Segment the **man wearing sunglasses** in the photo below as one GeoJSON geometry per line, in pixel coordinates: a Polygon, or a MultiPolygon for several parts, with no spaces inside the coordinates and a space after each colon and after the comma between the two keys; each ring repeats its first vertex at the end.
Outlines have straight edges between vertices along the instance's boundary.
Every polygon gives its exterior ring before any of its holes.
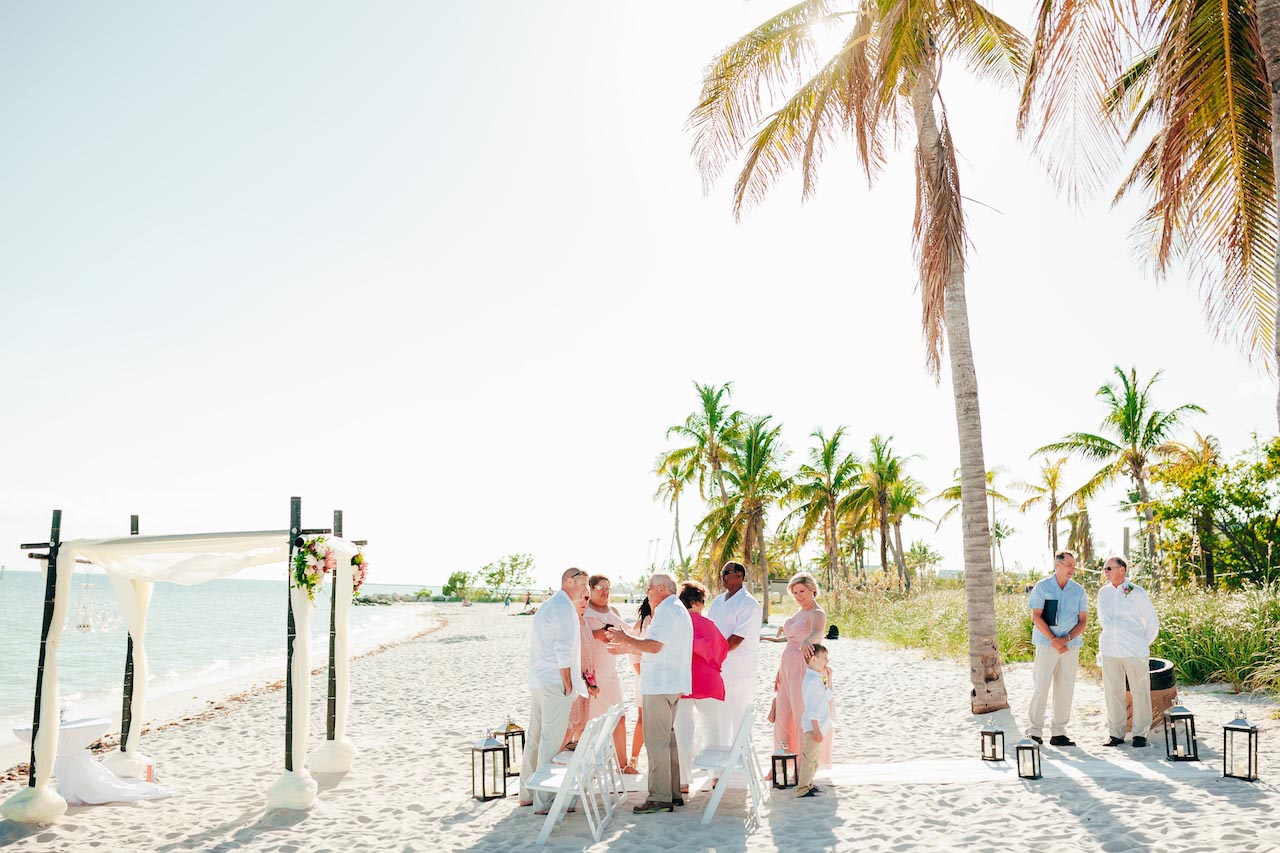
{"type": "Polygon", "coordinates": [[[571,567],[562,574],[561,588],[538,608],[531,625],[532,640],[528,680],[532,701],[529,726],[527,730],[528,746],[524,753],[520,777],[519,804],[524,806],[536,803],[536,811],[543,812],[549,804],[544,793],[531,791],[526,787],[528,780],[540,767],[549,764],[563,742],[575,698],[588,696],[581,665],[581,634],[575,602],[584,598],[587,589],[588,573],[571,567]]]}
{"type": "Polygon", "coordinates": [[[732,743],[748,707],[753,704],[757,687],[758,651],[763,606],[744,587],[746,570],[742,563],[730,560],[724,564],[721,573],[721,581],[725,591],[711,602],[707,615],[727,640],[729,652],[721,668],[725,691],[720,728],[721,739],[726,743],[732,743]]]}
{"type": "Polygon", "coordinates": [[[1097,593],[1097,611],[1101,631],[1099,642],[1109,737],[1102,745],[1112,747],[1123,744],[1128,718],[1125,699],[1126,679],[1132,696],[1132,747],[1146,747],[1153,716],[1150,696],[1149,647],[1158,634],[1159,619],[1146,591],[1127,580],[1127,563],[1122,557],[1112,556],[1104,564],[1105,581],[1097,593]]]}

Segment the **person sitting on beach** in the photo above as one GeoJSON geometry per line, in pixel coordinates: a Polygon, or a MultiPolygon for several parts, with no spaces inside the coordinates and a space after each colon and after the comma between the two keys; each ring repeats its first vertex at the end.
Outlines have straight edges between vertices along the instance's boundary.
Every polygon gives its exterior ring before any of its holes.
{"type": "Polygon", "coordinates": [[[825,646],[815,643],[808,661],[802,687],[804,740],[799,765],[797,797],[813,797],[821,792],[813,783],[824,741],[831,738],[833,729],[830,713],[830,708],[834,695],[831,689],[831,670],[828,662],[829,654],[825,646]]]}
{"type": "Polygon", "coordinates": [[[526,730],[527,738],[520,776],[519,805],[525,806],[537,803],[537,811],[545,813],[549,804],[545,794],[527,788],[530,777],[540,768],[550,763],[563,741],[574,698],[588,695],[581,671],[581,636],[574,602],[586,591],[587,573],[572,567],[562,574],[562,588],[537,609],[531,625],[532,638],[528,682],[531,695],[530,721],[526,730]]]}
{"type": "MultiPolygon", "coordinates": [[[[786,641],[775,683],[774,747],[791,753],[802,748],[803,681],[814,646],[824,635],[826,627],[826,614],[817,604],[819,589],[816,579],[806,571],[792,576],[787,587],[800,609],[787,620],[778,632],[786,641]]],[[[830,738],[826,738],[821,750],[820,766],[830,766],[830,738]]]]}
{"type": "Polygon", "coordinates": [[[673,811],[674,805],[684,805],[683,798],[676,795],[674,786],[679,784],[679,755],[674,733],[674,720],[680,697],[692,689],[692,667],[693,627],[689,614],[677,596],[676,582],[671,575],[656,572],[650,579],[647,594],[654,613],[646,639],[636,638],[620,628],[607,629],[611,642],[610,652],[617,654],[633,648],[643,653],[641,667],[644,711],[645,743],[648,765],[648,798],[632,810],[636,815],[673,811]]]}
{"type": "Polygon", "coordinates": [[[1139,586],[1127,581],[1127,562],[1118,555],[1106,559],[1103,569],[1106,581],[1097,592],[1097,611],[1101,632],[1098,644],[1102,662],[1102,672],[1109,738],[1102,746],[1113,747],[1124,743],[1127,720],[1125,694],[1127,681],[1132,698],[1132,747],[1145,748],[1152,722],[1149,661],[1150,645],[1159,632],[1159,619],[1146,591],[1139,586]]]}
{"type": "MultiPolygon", "coordinates": [[[[623,772],[638,773],[638,762],[644,742],[642,699],[641,664],[642,656],[639,652],[632,652],[628,656],[634,669],[634,698],[638,718],[634,729],[629,763],[623,772]]],[[[647,629],[653,615],[647,596],[640,599],[637,618],[633,628],[634,636],[643,639],[647,637],[647,629]]]]}
{"type": "Polygon", "coordinates": [[[1082,586],[1071,579],[1076,570],[1076,558],[1073,552],[1064,550],[1055,555],[1054,574],[1038,582],[1033,589],[1028,602],[1032,617],[1032,638],[1035,654],[1033,668],[1033,690],[1029,710],[1028,737],[1038,743],[1043,743],[1046,706],[1051,685],[1053,693],[1053,721],[1050,745],[1071,747],[1077,745],[1066,734],[1066,726],[1069,721],[1079,655],[1087,622],[1087,595],[1082,586]]]}
{"type": "Polygon", "coordinates": [[[691,777],[695,727],[695,710],[698,718],[697,726],[703,745],[711,746],[726,743],[722,738],[720,729],[726,688],[720,671],[728,651],[727,642],[717,626],[702,614],[706,599],[707,588],[697,581],[686,581],[681,584],[679,599],[689,611],[693,629],[693,644],[691,665],[692,687],[690,693],[682,696],[677,708],[675,726],[680,762],[680,791],[688,794],[691,777]]]}
{"type": "MultiPolygon", "coordinates": [[[[607,576],[596,574],[589,577],[589,602],[583,616],[591,635],[594,655],[595,680],[599,690],[590,703],[589,716],[593,718],[605,713],[611,706],[623,703],[622,689],[617,670],[615,657],[608,653],[606,628],[611,627],[622,627],[625,623],[617,609],[611,605],[611,581],[607,576]]],[[[614,748],[620,765],[624,765],[626,756],[626,719],[620,717],[613,733],[614,748]]],[[[633,775],[639,772],[629,764],[623,767],[623,772],[633,775]]]]}
{"type": "MultiPolygon", "coordinates": [[[[581,663],[581,673],[587,688],[587,695],[577,697],[571,707],[569,721],[561,749],[574,750],[587,722],[595,715],[592,711],[592,702],[599,692],[596,677],[595,643],[589,625],[583,618],[589,602],[590,590],[585,588],[575,602],[580,635],[581,663]]],[[[609,656],[608,660],[612,662],[613,658],[609,656]]]]}
{"type": "Polygon", "coordinates": [[[762,621],[762,604],[744,587],[746,570],[741,562],[727,561],[721,571],[721,582],[725,591],[713,599],[705,614],[720,630],[727,642],[728,653],[721,668],[725,691],[720,728],[723,743],[732,743],[747,709],[753,705],[757,691],[759,638],[762,621]]]}

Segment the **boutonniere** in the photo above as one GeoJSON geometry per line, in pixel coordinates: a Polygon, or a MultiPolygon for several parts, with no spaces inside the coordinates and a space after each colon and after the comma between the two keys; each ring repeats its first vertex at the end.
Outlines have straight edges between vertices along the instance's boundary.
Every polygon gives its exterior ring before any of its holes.
{"type": "Polygon", "coordinates": [[[1121,591],[1127,598],[1134,589],[1134,586],[1130,583],[1127,582],[1121,586],[1121,591]]]}

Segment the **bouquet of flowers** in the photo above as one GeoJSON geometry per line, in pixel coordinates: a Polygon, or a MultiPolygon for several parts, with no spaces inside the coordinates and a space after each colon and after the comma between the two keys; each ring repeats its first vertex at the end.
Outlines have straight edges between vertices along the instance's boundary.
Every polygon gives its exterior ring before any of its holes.
{"type": "Polygon", "coordinates": [[[353,599],[358,597],[360,588],[364,583],[366,579],[368,568],[368,562],[361,552],[359,552],[351,558],[352,574],[352,589],[353,599]]]}
{"type": "Polygon", "coordinates": [[[295,586],[306,589],[309,600],[314,600],[315,594],[325,575],[334,568],[335,556],[322,535],[305,542],[295,553],[294,562],[294,576],[295,586]]]}

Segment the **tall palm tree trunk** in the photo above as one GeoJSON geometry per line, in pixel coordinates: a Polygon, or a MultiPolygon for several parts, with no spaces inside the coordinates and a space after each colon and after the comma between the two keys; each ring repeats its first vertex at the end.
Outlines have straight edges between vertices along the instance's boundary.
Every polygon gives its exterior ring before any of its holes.
{"type": "Polygon", "coordinates": [[[1049,529],[1051,549],[1051,553],[1056,556],[1059,550],[1058,520],[1057,522],[1058,504],[1056,498],[1056,493],[1051,492],[1049,506],[1049,529]]]}
{"type": "Polygon", "coordinates": [[[759,571],[763,590],[762,611],[762,623],[767,624],[770,617],[770,602],[771,594],[767,555],[763,531],[763,517],[753,522],[756,529],[755,540],[759,550],[759,571]]]}
{"type": "MultiPolygon", "coordinates": [[[[944,315],[959,441],[961,478],[961,507],[968,624],[972,713],[981,714],[1009,707],[997,639],[994,576],[989,550],[991,539],[987,513],[985,467],[976,373],[969,333],[961,237],[958,233],[948,250],[949,267],[944,288],[944,315]]],[[[925,178],[930,182],[930,194],[950,192],[944,166],[955,154],[944,150],[933,105],[936,92],[936,77],[921,77],[912,95],[919,151],[924,163],[925,178]]]]}
{"type": "MultiPolygon", "coordinates": [[[[1271,142],[1276,185],[1280,187],[1280,135],[1275,129],[1280,128],[1280,0],[1256,0],[1255,6],[1259,29],[1259,39],[1271,92],[1271,142]]],[[[1274,328],[1275,369],[1280,370],[1280,253],[1277,253],[1274,278],[1276,290],[1277,317],[1274,328]]],[[[1280,387],[1277,391],[1277,422],[1280,426],[1280,387]]]]}
{"type": "Polygon", "coordinates": [[[824,515],[824,543],[827,561],[827,565],[830,578],[829,586],[840,573],[838,545],[833,511],[829,510],[824,515]]]}
{"type": "Polygon", "coordinates": [[[678,497],[674,505],[674,539],[676,546],[681,569],[681,575],[682,579],[687,579],[688,575],[688,569],[683,552],[679,530],[679,516],[678,497]]]}
{"type": "Polygon", "coordinates": [[[903,549],[903,545],[901,533],[901,522],[894,522],[895,556],[901,581],[906,592],[910,592],[911,586],[910,578],[905,561],[905,553],[903,549]]]}

